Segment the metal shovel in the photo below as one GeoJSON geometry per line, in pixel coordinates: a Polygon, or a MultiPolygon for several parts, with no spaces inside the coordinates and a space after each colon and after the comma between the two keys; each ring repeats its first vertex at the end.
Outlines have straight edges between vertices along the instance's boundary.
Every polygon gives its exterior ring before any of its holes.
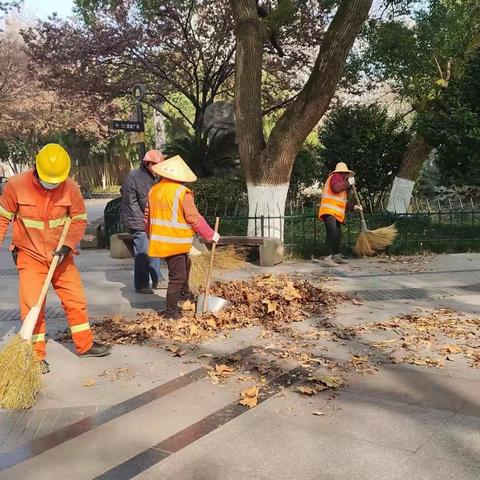
{"type": "MultiPolygon", "coordinates": [[[[214,242],[212,246],[209,266],[205,290],[205,295],[199,295],[198,298],[196,312],[200,314],[208,312],[217,312],[221,310],[227,306],[230,302],[220,297],[213,296],[209,296],[210,285],[211,281],[212,272],[216,247],[216,242],[214,242]]],[[[219,217],[216,217],[214,231],[217,233],[219,224],[219,217]]]]}
{"type": "Polygon", "coordinates": [[[212,313],[220,311],[227,306],[231,304],[229,301],[221,297],[213,296],[207,296],[207,304],[205,309],[205,295],[198,295],[198,298],[196,312],[200,314],[207,312],[212,312],[212,313]]]}

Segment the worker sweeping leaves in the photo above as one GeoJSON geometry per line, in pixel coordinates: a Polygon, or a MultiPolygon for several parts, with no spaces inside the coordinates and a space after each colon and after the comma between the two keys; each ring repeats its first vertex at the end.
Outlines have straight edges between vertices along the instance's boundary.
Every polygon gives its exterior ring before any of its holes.
{"type": "Polygon", "coordinates": [[[336,165],[335,170],[329,174],[322,191],[321,202],[319,213],[319,218],[324,221],[326,232],[326,246],[327,254],[323,261],[326,266],[336,266],[347,262],[341,257],[340,252],[342,225],[345,221],[347,211],[362,211],[362,206],[347,201],[348,193],[349,189],[355,184],[354,172],[348,169],[345,163],[341,162],[336,165]]]}
{"type": "MultiPolygon", "coordinates": [[[[36,304],[54,256],[59,256],[60,260],[52,278],[52,285],[62,303],[78,355],[84,357],[98,357],[108,355],[110,351],[107,346],[94,342],[88,319],[86,300],[79,272],[74,263],[73,255],[77,253],[76,248],[84,234],[87,223],[85,205],[77,183],[68,177],[71,163],[68,153],[59,144],[48,144],[40,150],[37,156],[35,169],[10,178],[0,199],[0,244],[4,240],[9,223],[13,220],[13,239],[11,248],[19,275],[19,295],[22,320],[36,304]],[[62,247],[56,252],[56,248],[68,217],[72,220],[68,233],[62,247]]],[[[32,340],[36,354],[41,361],[42,373],[49,373],[49,366],[46,360],[46,329],[44,304],[34,329],[32,340]]]]}
{"type": "Polygon", "coordinates": [[[177,319],[182,317],[179,301],[185,299],[191,299],[192,295],[189,289],[188,282],[191,261],[188,254],[192,246],[194,236],[196,232],[207,241],[218,242],[219,236],[208,224],[202,215],[200,215],[195,205],[193,194],[183,183],[195,182],[197,178],[179,155],[152,166],[152,170],[162,178],[160,182],[153,186],[149,193],[148,204],[145,214],[146,229],[149,235],[149,256],[162,258],[167,262],[169,277],[166,299],[166,309],[164,314],[166,318],[177,319]]]}

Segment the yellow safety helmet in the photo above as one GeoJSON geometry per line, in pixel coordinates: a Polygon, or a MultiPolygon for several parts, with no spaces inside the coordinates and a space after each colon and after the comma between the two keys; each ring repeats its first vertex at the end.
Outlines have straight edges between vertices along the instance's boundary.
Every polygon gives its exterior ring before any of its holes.
{"type": "Polygon", "coordinates": [[[53,184],[65,181],[69,174],[71,166],[71,160],[67,151],[59,144],[50,143],[44,146],[38,153],[36,157],[36,169],[39,176],[42,181],[53,184]]]}

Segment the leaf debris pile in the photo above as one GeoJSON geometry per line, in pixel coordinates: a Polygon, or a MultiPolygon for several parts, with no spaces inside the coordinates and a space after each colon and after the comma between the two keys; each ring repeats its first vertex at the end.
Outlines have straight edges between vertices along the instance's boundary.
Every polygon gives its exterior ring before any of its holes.
{"type": "Polygon", "coordinates": [[[186,301],[183,307],[184,317],[174,322],[160,315],[146,312],[139,313],[135,320],[129,321],[119,315],[115,315],[93,326],[94,332],[99,341],[111,344],[134,344],[153,339],[166,339],[178,342],[197,342],[234,329],[258,325],[272,330],[283,324],[300,321],[314,314],[319,315],[332,310],[341,302],[345,300],[345,296],[305,281],[295,281],[284,275],[260,275],[244,281],[232,281],[215,284],[212,288],[212,294],[226,299],[232,304],[220,312],[199,316],[195,315],[195,304],[186,301]]]}
{"type": "MultiPolygon", "coordinates": [[[[480,369],[480,319],[470,317],[465,314],[448,309],[442,308],[427,313],[421,311],[416,313],[401,315],[384,322],[368,323],[344,329],[341,334],[342,338],[375,331],[393,331],[396,337],[372,343],[373,348],[388,355],[393,363],[406,363],[436,367],[445,367],[445,361],[452,361],[463,356],[471,367],[480,369]]],[[[356,369],[359,364],[354,364],[356,369]]]]}

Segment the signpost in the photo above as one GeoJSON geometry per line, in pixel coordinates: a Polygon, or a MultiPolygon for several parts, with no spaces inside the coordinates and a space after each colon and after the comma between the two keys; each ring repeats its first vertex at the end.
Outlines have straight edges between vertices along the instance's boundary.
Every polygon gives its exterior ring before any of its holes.
{"type": "Polygon", "coordinates": [[[130,132],[139,133],[144,131],[144,126],[142,123],[135,121],[131,121],[113,120],[111,123],[111,128],[115,130],[122,130],[128,132],[130,132]]]}
{"type": "Polygon", "coordinates": [[[131,142],[137,144],[139,153],[140,161],[142,161],[145,156],[146,151],[145,147],[144,128],[144,119],[142,101],[146,92],[145,86],[142,84],[136,84],[132,90],[132,96],[135,101],[135,117],[133,121],[113,120],[111,123],[111,128],[115,130],[122,130],[126,132],[130,132],[132,135],[131,142]]]}

